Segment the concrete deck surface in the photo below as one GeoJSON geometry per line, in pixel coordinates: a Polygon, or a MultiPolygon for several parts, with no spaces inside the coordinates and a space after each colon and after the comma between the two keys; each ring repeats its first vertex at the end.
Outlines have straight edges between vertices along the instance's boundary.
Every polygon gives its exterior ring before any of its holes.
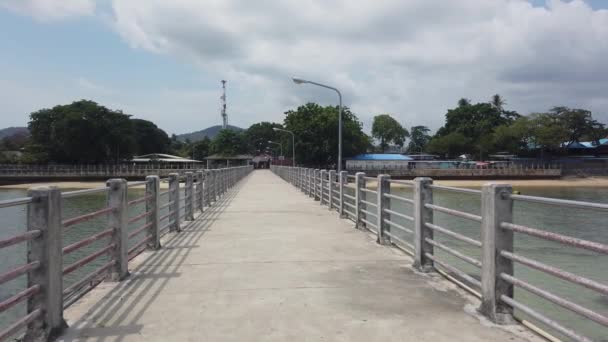
{"type": "Polygon", "coordinates": [[[215,206],[200,216],[179,234],[172,234],[159,251],[143,253],[128,280],[118,283],[104,283],[65,312],[70,327],[61,340],[114,341],[445,341],[525,341],[527,337],[483,323],[473,314],[466,313],[465,306],[475,306],[439,277],[419,274],[410,268],[411,259],[396,249],[378,245],[370,235],[353,228],[353,222],[339,219],[336,212],[323,207],[266,169],[254,172],[233,189],[215,206]]]}

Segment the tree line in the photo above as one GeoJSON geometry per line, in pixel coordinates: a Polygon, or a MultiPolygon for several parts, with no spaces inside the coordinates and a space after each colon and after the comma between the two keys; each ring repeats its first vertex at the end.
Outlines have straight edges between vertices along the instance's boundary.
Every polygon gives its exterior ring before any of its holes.
{"type": "MultiPolygon", "coordinates": [[[[224,155],[277,153],[278,147],[273,142],[281,143],[285,157],[292,157],[292,142],[291,135],[273,129],[279,128],[295,132],[296,160],[298,164],[323,167],[335,165],[337,161],[338,129],[338,107],[308,103],[286,112],[282,123],[264,122],[257,123],[242,131],[222,130],[212,139],[207,138],[197,141],[181,141],[174,135],[170,136],[152,122],[133,118],[119,110],[111,110],[92,101],[82,100],[66,105],[61,105],[31,113],[28,126],[31,136],[1,140],[0,150],[19,149],[23,151],[22,162],[87,163],[122,162],[138,155],[153,153],[167,153],[200,160],[212,154],[224,155]]],[[[523,115],[506,109],[504,98],[495,94],[488,102],[474,103],[467,99],[460,99],[455,107],[446,111],[444,124],[433,136],[427,126],[412,126],[408,129],[390,114],[381,114],[374,117],[370,136],[364,133],[362,123],[348,107],[343,107],[343,156],[348,157],[367,152],[386,152],[429,153],[452,159],[462,154],[471,154],[480,160],[497,151],[527,156],[544,156],[564,153],[564,142],[591,141],[597,143],[608,135],[605,125],[597,121],[588,110],[564,107],[554,107],[546,112],[523,115]]]]}

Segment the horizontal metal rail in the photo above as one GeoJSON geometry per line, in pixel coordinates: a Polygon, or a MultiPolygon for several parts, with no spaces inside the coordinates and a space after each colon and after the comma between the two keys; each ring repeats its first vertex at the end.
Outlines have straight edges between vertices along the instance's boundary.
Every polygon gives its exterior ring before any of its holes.
{"type": "Polygon", "coordinates": [[[345,193],[343,193],[343,196],[348,199],[355,201],[356,199],[355,197],[345,193]]]}
{"type": "Polygon", "coordinates": [[[414,181],[400,180],[389,179],[389,182],[392,183],[406,185],[411,186],[413,187],[415,183],[414,181]]]}
{"type": "Polygon", "coordinates": [[[334,189],[332,189],[332,192],[335,194],[339,194],[340,192],[338,190],[334,189]]]}
{"type": "Polygon", "coordinates": [[[350,211],[346,209],[343,209],[343,211],[349,215],[354,218],[356,217],[355,213],[350,211]]]}
{"type": "Polygon", "coordinates": [[[345,184],[344,187],[347,188],[351,189],[356,190],[356,186],[349,184],[345,184]]]}
{"type": "MultiPolygon", "coordinates": [[[[359,219],[367,225],[365,226],[370,226],[376,229],[377,229],[377,225],[366,220],[366,219],[363,218],[359,219]]],[[[375,231],[372,232],[376,233],[375,231]]]]}
{"type": "Polygon", "coordinates": [[[136,181],[134,182],[129,182],[127,183],[127,187],[133,187],[137,186],[146,185],[147,183],[147,181],[136,181]]]}
{"type": "Polygon", "coordinates": [[[114,265],[116,262],[115,260],[111,260],[100,267],[94,271],[88,274],[77,282],[73,284],[69,287],[63,290],[63,296],[68,295],[76,291],[86,283],[91,281],[97,277],[103,272],[114,265]]]}
{"type": "Polygon", "coordinates": [[[553,267],[529,258],[505,251],[501,251],[500,255],[513,261],[518,262],[524,265],[559,278],[585,287],[599,292],[605,295],[608,295],[608,285],[603,284],[593,280],[553,267]]]}
{"type": "Polygon", "coordinates": [[[515,309],[519,310],[528,315],[567,336],[577,341],[586,342],[593,342],[592,340],[584,336],[579,334],[571,329],[565,327],[553,320],[548,318],[542,314],[519,302],[505,295],[501,295],[500,298],[501,301],[515,309]]]}
{"type": "Polygon", "coordinates": [[[4,239],[0,240],[0,249],[15,245],[24,242],[35,239],[36,238],[42,235],[40,230],[32,230],[19,235],[4,239]]]}
{"type": "Polygon", "coordinates": [[[32,322],[43,314],[40,308],[33,311],[27,315],[23,317],[8,327],[0,333],[0,341],[4,341],[9,337],[13,335],[18,331],[32,322]]]}
{"type": "Polygon", "coordinates": [[[128,254],[132,254],[131,253],[139,248],[145,244],[152,239],[152,236],[149,236],[144,238],[137,243],[131,248],[128,250],[128,254]]]}
{"type": "Polygon", "coordinates": [[[360,190],[363,192],[372,194],[377,195],[377,191],[368,189],[366,188],[361,188],[360,190]]]}
{"type": "Polygon", "coordinates": [[[7,282],[27,273],[40,267],[40,263],[39,261],[36,261],[23,265],[17,267],[0,275],[0,284],[7,282]]]}
{"type": "Polygon", "coordinates": [[[374,213],[364,209],[360,209],[361,212],[367,215],[368,215],[372,216],[377,217],[377,213],[374,213]]]}
{"type": "Polygon", "coordinates": [[[102,187],[104,188],[87,189],[83,190],[79,190],[68,192],[63,193],[61,194],[62,198],[70,198],[79,196],[84,195],[88,195],[106,192],[110,189],[107,187],[102,187]]]}
{"type": "Polygon", "coordinates": [[[345,201],[343,204],[351,208],[356,209],[356,206],[355,205],[345,201]]]}
{"type": "Polygon", "coordinates": [[[152,196],[150,195],[148,196],[144,196],[142,197],[128,202],[128,206],[133,206],[146,201],[147,200],[152,198],[152,196]]]}
{"type": "Polygon", "coordinates": [[[110,228],[86,238],[79,241],[71,244],[63,248],[62,252],[64,255],[72,252],[90,244],[96,241],[110,236],[114,233],[114,229],[110,228]]]}
{"type": "Polygon", "coordinates": [[[383,221],[393,227],[410,234],[414,234],[414,231],[410,229],[400,225],[387,219],[383,219],[383,221]]]}
{"type": "Polygon", "coordinates": [[[544,204],[562,206],[581,209],[591,209],[608,210],[608,204],[580,201],[549,198],[533,196],[512,194],[507,195],[513,200],[518,200],[527,202],[544,204]]]}
{"type": "Polygon", "coordinates": [[[391,243],[392,241],[396,241],[403,245],[403,246],[408,248],[412,250],[410,251],[415,251],[415,247],[411,244],[409,242],[405,241],[398,237],[394,235],[389,231],[385,231],[384,234],[386,234],[391,239],[391,243]]]}
{"type": "Polygon", "coordinates": [[[159,220],[160,221],[162,221],[168,218],[172,215],[175,214],[175,211],[171,211],[165,215],[160,217],[159,220]]]}
{"type": "Polygon", "coordinates": [[[444,262],[440,260],[434,255],[429,253],[425,253],[425,256],[439,265],[451,272],[455,275],[475,286],[481,289],[481,282],[478,280],[470,276],[466,273],[455,267],[444,262]]]}
{"type": "Polygon", "coordinates": [[[175,201],[170,201],[168,202],[163,205],[159,207],[159,211],[160,210],[164,209],[175,203],[175,201]]]}
{"type": "Polygon", "coordinates": [[[159,196],[163,196],[169,194],[171,190],[167,190],[165,191],[161,191],[159,194],[159,196]]]}
{"type": "Polygon", "coordinates": [[[605,254],[608,254],[608,245],[600,243],[576,238],[560,234],[545,231],[521,225],[512,224],[512,223],[503,222],[499,225],[503,228],[544,239],[588,250],[605,254]]]}
{"type": "Polygon", "coordinates": [[[174,224],[174,222],[170,222],[168,223],[159,229],[159,235],[160,233],[162,237],[164,234],[162,233],[165,233],[169,231],[170,230],[170,226],[174,224]]]}
{"type": "Polygon", "coordinates": [[[67,228],[80,223],[87,221],[114,211],[114,208],[110,207],[109,207],[97,211],[82,215],[68,219],[63,221],[62,224],[64,228],[67,228]]]}
{"type": "Polygon", "coordinates": [[[101,249],[86,257],[79,260],[63,269],[63,272],[62,272],[64,276],[87,264],[100,256],[105,254],[109,252],[117,246],[113,243],[101,249]]]}
{"type": "Polygon", "coordinates": [[[375,181],[378,179],[375,177],[364,176],[363,178],[366,180],[375,181]]]}
{"type": "Polygon", "coordinates": [[[458,217],[468,219],[473,221],[480,222],[482,221],[482,217],[478,215],[473,214],[452,209],[432,204],[428,204],[423,205],[427,208],[447,214],[458,217]]]}
{"type": "Polygon", "coordinates": [[[149,222],[151,223],[144,224],[144,225],[129,233],[128,236],[129,239],[137,235],[151,227],[153,224],[153,222],[149,222]]]}
{"type": "Polygon", "coordinates": [[[14,295],[0,302],[0,313],[1,313],[11,308],[17,304],[30,297],[38,293],[41,289],[40,285],[37,284],[25,289],[14,295]]]}
{"type": "Polygon", "coordinates": [[[398,212],[387,208],[382,209],[387,213],[395,216],[400,217],[409,221],[414,222],[414,218],[412,217],[398,212]]]}
{"type": "Polygon", "coordinates": [[[144,218],[153,214],[153,211],[148,211],[133,217],[128,220],[128,223],[131,224],[140,220],[144,218]]]}
{"type": "Polygon", "coordinates": [[[406,198],[392,194],[388,193],[383,194],[383,196],[387,198],[399,200],[413,205],[414,203],[415,202],[411,199],[406,198]]]}
{"type": "Polygon", "coordinates": [[[366,205],[369,206],[377,207],[377,204],[367,201],[363,200],[360,200],[361,203],[366,205]]]}
{"type": "Polygon", "coordinates": [[[428,185],[430,188],[438,190],[442,190],[455,192],[471,194],[475,194],[477,195],[482,194],[480,190],[471,189],[456,187],[445,186],[430,184],[432,185],[428,185]]]}
{"type": "Polygon", "coordinates": [[[449,236],[453,237],[459,240],[470,244],[478,247],[482,247],[482,243],[479,241],[468,237],[458,233],[452,231],[437,225],[426,222],[424,225],[429,228],[435,231],[437,231],[449,236]]]}
{"type": "Polygon", "coordinates": [[[4,208],[21,205],[28,204],[32,202],[32,197],[21,197],[23,198],[18,198],[0,201],[0,208],[4,208]]]}
{"type": "Polygon", "coordinates": [[[481,268],[483,264],[479,261],[475,259],[457,251],[439,242],[429,238],[425,238],[425,241],[434,246],[460,259],[470,264],[479,268],[481,268]]]}
{"type": "Polygon", "coordinates": [[[608,326],[608,317],[602,315],[558,296],[548,291],[542,289],[515,277],[502,273],[499,276],[504,280],[513,285],[521,288],[540,297],[549,301],[566,309],[605,326],[608,326]]]}

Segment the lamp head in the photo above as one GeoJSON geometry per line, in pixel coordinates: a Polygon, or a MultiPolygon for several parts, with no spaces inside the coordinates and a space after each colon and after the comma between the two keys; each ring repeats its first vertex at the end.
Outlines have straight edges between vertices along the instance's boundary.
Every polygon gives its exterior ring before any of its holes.
{"type": "Polygon", "coordinates": [[[292,79],[292,80],[294,83],[299,84],[307,83],[308,82],[304,80],[296,77],[295,77],[293,78],[292,79]]]}
{"type": "Polygon", "coordinates": [[[273,143],[273,141],[269,140],[268,143],[273,143]]]}

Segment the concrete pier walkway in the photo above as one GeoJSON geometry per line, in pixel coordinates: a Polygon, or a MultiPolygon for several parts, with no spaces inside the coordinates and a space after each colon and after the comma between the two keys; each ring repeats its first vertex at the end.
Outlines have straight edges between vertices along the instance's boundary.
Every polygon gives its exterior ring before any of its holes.
{"type": "Polygon", "coordinates": [[[369,234],[355,229],[350,221],[339,219],[337,213],[321,206],[267,170],[259,170],[247,177],[216,204],[177,234],[170,234],[160,251],[142,253],[129,279],[120,283],[104,283],[65,312],[70,326],[62,340],[119,341],[443,341],[526,341],[526,337],[482,322],[472,312],[476,306],[440,277],[419,274],[410,268],[411,259],[396,249],[378,245],[369,234]]]}

